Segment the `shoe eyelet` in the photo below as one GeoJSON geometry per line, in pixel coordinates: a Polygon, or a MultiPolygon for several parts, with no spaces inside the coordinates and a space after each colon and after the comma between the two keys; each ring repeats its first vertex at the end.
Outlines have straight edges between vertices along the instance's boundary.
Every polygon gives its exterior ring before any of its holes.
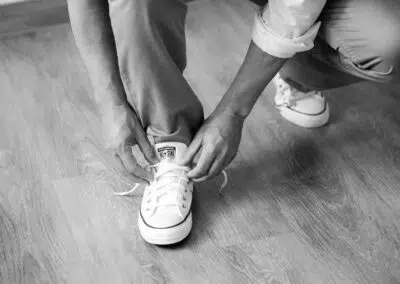
{"type": "Polygon", "coordinates": [[[186,189],[183,191],[186,193],[189,191],[186,189]]]}
{"type": "Polygon", "coordinates": [[[186,208],[187,207],[183,204],[182,203],[182,208],[186,208]]]}

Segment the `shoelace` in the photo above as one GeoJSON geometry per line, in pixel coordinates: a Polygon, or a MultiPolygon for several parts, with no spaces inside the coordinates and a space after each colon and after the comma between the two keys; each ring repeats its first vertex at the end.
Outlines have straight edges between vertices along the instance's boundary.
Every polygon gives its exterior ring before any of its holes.
{"type": "Polygon", "coordinates": [[[278,80],[278,86],[277,86],[281,99],[282,103],[277,105],[278,106],[292,106],[296,101],[316,94],[316,91],[315,93],[311,92],[300,92],[296,89],[291,86],[287,83],[281,78],[280,77],[276,80],[278,80]]]}
{"type": "MultiPolygon", "coordinates": [[[[164,187],[164,191],[159,191],[158,197],[166,193],[166,188],[173,183],[179,183],[180,179],[186,183],[190,180],[186,176],[181,174],[177,174],[177,171],[182,171],[186,174],[191,169],[186,166],[181,166],[171,163],[167,165],[169,166],[163,165],[163,170],[155,172],[154,181],[150,186],[153,186],[152,190],[158,190],[164,187]],[[165,177],[171,178],[169,180],[163,178],[165,177]],[[165,183],[161,181],[166,180],[165,183]]],[[[122,192],[114,192],[114,195],[121,196],[126,196],[131,194],[136,191],[140,184],[141,183],[136,183],[134,187],[128,191],[122,192]]],[[[222,194],[223,189],[226,187],[228,180],[227,174],[224,169],[222,172],[224,179],[219,189],[218,193],[222,194]]],[[[150,168],[156,168],[162,164],[157,162],[157,164],[145,166],[146,171],[150,168]]]]}

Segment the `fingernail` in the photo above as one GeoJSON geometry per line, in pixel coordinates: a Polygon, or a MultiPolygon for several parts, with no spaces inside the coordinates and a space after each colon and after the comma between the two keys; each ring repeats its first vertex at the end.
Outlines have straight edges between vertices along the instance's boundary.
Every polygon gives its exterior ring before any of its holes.
{"type": "Polygon", "coordinates": [[[146,177],[147,181],[150,182],[153,180],[153,177],[149,172],[146,177]]]}

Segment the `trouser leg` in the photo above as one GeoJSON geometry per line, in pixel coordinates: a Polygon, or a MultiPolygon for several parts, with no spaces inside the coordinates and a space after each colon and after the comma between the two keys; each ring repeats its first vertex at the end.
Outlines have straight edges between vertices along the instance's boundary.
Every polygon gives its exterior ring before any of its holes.
{"type": "Polygon", "coordinates": [[[185,24],[185,18],[187,10],[186,2],[179,0],[109,0],[110,16],[117,49],[120,72],[128,100],[138,115],[144,128],[149,135],[153,136],[156,142],[174,141],[189,144],[195,133],[202,123],[204,118],[202,106],[182,74],[186,65],[185,24]]]}

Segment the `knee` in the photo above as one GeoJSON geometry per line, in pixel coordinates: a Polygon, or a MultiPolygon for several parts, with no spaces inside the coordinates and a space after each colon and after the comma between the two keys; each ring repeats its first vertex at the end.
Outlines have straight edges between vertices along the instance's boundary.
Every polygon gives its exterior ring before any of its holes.
{"type": "Polygon", "coordinates": [[[182,26],[184,19],[181,15],[186,13],[187,5],[186,7],[185,1],[179,0],[109,0],[110,15],[112,19],[121,18],[121,15],[125,15],[132,23],[132,27],[150,31],[156,28],[164,28],[178,21],[182,26]]]}
{"type": "Polygon", "coordinates": [[[350,7],[349,21],[345,21],[345,28],[337,31],[345,31],[344,40],[341,47],[343,54],[351,61],[363,70],[367,70],[376,71],[380,73],[390,73],[391,68],[398,68],[400,61],[400,15],[399,10],[388,4],[393,0],[386,0],[381,2],[381,4],[374,0],[365,0],[360,6],[359,2],[350,7]]]}
{"type": "MultiPolygon", "coordinates": [[[[400,57],[400,15],[399,10],[391,5],[381,5],[380,7],[367,15],[366,14],[365,20],[369,23],[364,26],[365,30],[366,28],[367,44],[371,46],[369,48],[380,58],[394,65],[398,64],[400,57]]],[[[392,1],[382,1],[383,3],[387,3],[392,1]]]]}
{"type": "Polygon", "coordinates": [[[268,2],[268,0],[249,0],[252,2],[261,7],[265,6],[268,2]]]}
{"type": "Polygon", "coordinates": [[[110,8],[114,8],[120,10],[125,9],[123,10],[128,10],[136,15],[146,15],[146,16],[150,15],[154,16],[163,15],[167,15],[169,11],[165,10],[175,6],[179,3],[180,5],[184,3],[180,0],[134,0],[136,1],[128,0],[108,0],[110,8]]]}
{"type": "Polygon", "coordinates": [[[124,13],[122,12],[128,13],[128,11],[131,16],[139,16],[146,15],[155,8],[154,2],[157,2],[157,0],[134,0],[136,1],[128,0],[108,0],[109,5],[110,9],[110,12],[115,11],[119,13],[124,13]]]}
{"type": "Polygon", "coordinates": [[[387,19],[383,25],[380,33],[376,36],[370,40],[371,44],[376,51],[379,56],[384,60],[389,61],[394,63],[400,61],[400,18],[394,19],[387,19]]]}
{"type": "Polygon", "coordinates": [[[165,22],[164,18],[168,15],[169,11],[163,7],[165,2],[170,2],[170,0],[108,0],[109,4],[109,11],[111,22],[113,26],[114,34],[124,34],[125,40],[128,40],[125,35],[129,34],[130,40],[141,41],[143,37],[149,37],[150,35],[154,35],[156,30],[163,26],[162,23],[165,22]]]}

